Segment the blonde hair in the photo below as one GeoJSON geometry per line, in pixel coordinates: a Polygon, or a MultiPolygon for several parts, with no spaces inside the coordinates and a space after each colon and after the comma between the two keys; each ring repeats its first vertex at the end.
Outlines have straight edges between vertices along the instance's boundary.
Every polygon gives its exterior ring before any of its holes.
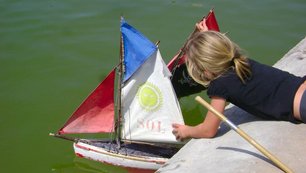
{"type": "Polygon", "coordinates": [[[199,32],[192,35],[186,45],[185,51],[187,56],[187,68],[190,75],[195,81],[205,86],[209,85],[211,81],[217,78],[223,74],[231,68],[234,68],[236,73],[242,82],[245,83],[245,79],[251,76],[251,72],[248,61],[245,55],[243,55],[241,49],[224,34],[219,32],[211,31],[207,31],[205,32],[199,32]],[[209,75],[206,74],[209,73],[209,75]]]}

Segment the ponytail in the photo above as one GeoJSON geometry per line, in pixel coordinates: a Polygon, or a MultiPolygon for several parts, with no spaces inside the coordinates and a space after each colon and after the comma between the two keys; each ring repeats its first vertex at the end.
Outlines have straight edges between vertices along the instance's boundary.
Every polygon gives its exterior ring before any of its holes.
{"type": "Polygon", "coordinates": [[[251,72],[250,67],[248,60],[245,55],[242,54],[240,49],[235,43],[234,55],[232,59],[232,63],[236,73],[240,79],[244,84],[246,83],[246,79],[250,77],[251,76],[251,72]]]}

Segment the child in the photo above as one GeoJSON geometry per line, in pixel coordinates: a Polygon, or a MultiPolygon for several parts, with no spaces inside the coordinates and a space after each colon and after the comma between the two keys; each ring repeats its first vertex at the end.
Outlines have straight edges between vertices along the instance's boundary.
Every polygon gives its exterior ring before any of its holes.
{"type": "MultiPolygon", "coordinates": [[[[238,46],[234,43],[224,34],[212,31],[207,31],[205,21],[196,25],[197,29],[204,32],[197,32],[190,37],[186,46],[187,64],[187,68],[190,75],[195,81],[207,87],[207,94],[211,99],[211,106],[223,114],[227,101],[254,115],[267,119],[271,119],[289,121],[295,123],[302,122],[306,123],[306,75],[302,78],[269,66],[261,64],[253,60],[249,59],[243,54],[238,46]]],[[[173,124],[173,132],[177,140],[183,140],[187,138],[210,138],[216,135],[220,122],[219,118],[208,111],[205,120],[200,124],[196,126],[190,126],[177,124],[173,124]]]]}

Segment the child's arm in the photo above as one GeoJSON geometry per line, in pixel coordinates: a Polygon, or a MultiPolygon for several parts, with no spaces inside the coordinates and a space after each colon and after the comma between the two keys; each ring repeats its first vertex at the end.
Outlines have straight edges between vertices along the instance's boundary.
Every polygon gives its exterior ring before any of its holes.
{"type": "MultiPolygon", "coordinates": [[[[205,120],[200,124],[196,126],[190,126],[178,124],[173,124],[173,133],[176,137],[177,140],[183,140],[189,138],[210,138],[215,136],[216,134],[221,121],[219,118],[209,111],[208,110],[205,120]]],[[[218,111],[223,114],[226,103],[226,101],[222,98],[216,97],[212,97],[211,102],[211,106],[212,106],[218,111]]]]}

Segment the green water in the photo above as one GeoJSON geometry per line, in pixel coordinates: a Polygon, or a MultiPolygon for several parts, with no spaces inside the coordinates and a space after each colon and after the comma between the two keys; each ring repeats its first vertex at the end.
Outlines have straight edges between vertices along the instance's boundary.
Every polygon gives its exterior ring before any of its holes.
{"type": "MultiPolygon", "coordinates": [[[[228,1],[217,0],[213,1],[194,0],[190,1],[176,0],[132,0],[30,0],[26,1],[10,0],[0,0],[0,129],[1,147],[0,172],[11,173],[27,172],[31,173],[62,172],[125,172],[127,171],[111,166],[98,164],[94,162],[76,158],[73,153],[72,143],[47,136],[51,132],[56,132],[80,103],[98,84],[118,62],[119,50],[119,21],[120,15],[124,15],[127,21],[143,33],[154,42],[160,40],[160,49],[163,57],[167,63],[184,42],[186,38],[193,28],[195,22],[208,13],[209,9],[213,7],[222,32],[229,32],[230,37],[246,50],[251,57],[267,64],[273,64],[306,35],[306,1],[302,0],[289,1],[285,0],[248,1],[244,0],[228,1]]],[[[182,108],[188,123],[193,125],[201,120],[201,113],[205,111],[189,97],[181,100],[182,108]]]]}

